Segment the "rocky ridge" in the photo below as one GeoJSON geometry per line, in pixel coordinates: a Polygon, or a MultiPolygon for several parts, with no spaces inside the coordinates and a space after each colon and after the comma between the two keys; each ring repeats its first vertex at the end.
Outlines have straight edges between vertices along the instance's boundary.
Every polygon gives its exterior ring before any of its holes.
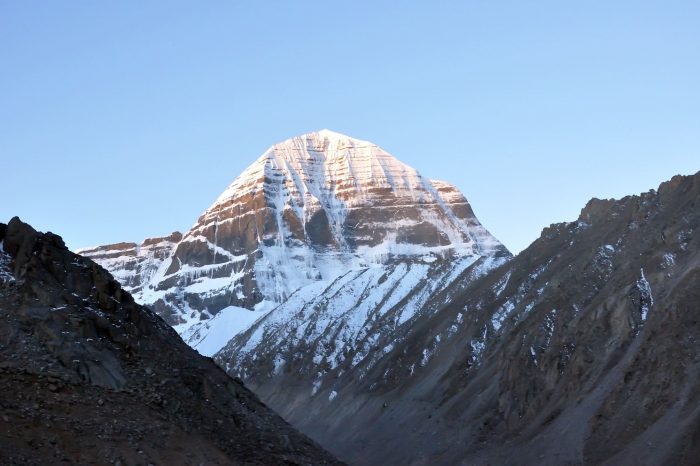
{"type": "MultiPolygon", "coordinates": [[[[700,295],[700,175],[677,177],[647,193],[618,200],[591,200],[574,222],[553,225],[543,231],[542,236],[518,256],[477,279],[454,281],[463,284],[444,300],[431,301],[435,309],[403,324],[400,338],[377,339],[370,356],[335,366],[322,352],[315,371],[309,369],[316,351],[295,342],[299,320],[277,321],[268,325],[268,335],[287,334],[280,346],[276,341],[248,354],[247,345],[260,325],[234,339],[215,359],[232,374],[241,374],[254,390],[289,421],[343,459],[355,464],[695,464],[699,456],[700,414],[696,398],[700,390],[700,326],[698,322],[700,295]],[[275,355],[292,356],[276,366],[275,355]]],[[[324,310],[311,308],[305,316],[323,315],[324,310]]]]}
{"type": "Polygon", "coordinates": [[[273,413],[237,380],[228,377],[210,359],[202,357],[184,343],[168,324],[147,308],[138,305],[105,270],[91,260],[68,252],[60,237],[50,233],[42,234],[15,218],[0,229],[0,464],[71,464],[338,464],[336,460],[273,413]]]}

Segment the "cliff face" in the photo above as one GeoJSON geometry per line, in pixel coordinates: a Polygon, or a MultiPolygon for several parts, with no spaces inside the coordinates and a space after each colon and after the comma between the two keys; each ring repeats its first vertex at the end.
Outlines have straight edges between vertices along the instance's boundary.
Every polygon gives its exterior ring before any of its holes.
{"type": "Polygon", "coordinates": [[[428,180],[374,144],[324,130],[293,138],[274,145],[236,179],[180,240],[173,237],[158,240],[150,247],[123,244],[80,251],[111,271],[134,295],[138,302],[148,305],[177,329],[195,347],[221,348],[236,333],[220,334],[221,322],[241,330],[303,288],[310,285],[326,287],[349,271],[361,271],[379,267],[393,268],[398,263],[430,263],[436,261],[492,259],[485,262],[494,265],[510,257],[509,253],[476,219],[468,202],[458,190],[447,183],[428,180]],[[217,344],[202,341],[213,333],[217,334],[217,344]]]}
{"type": "Polygon", "coordinates": [[[166,237],[147,238],[140,245],[135,243],[119,243],[91,248],[87,248],[80,251],[81,255],[89,257],[111,272],[116,280],[120,283],[125,290],[132,294],[143,294],[144,286],[147,287],[164,263],[170,259],[177,245],[182,239],[182,234],[177,231],[166,237]]]}
{"type": "MultiPolygon", "coordinates": [[[[700,174],[664,182],[658,190],[618,200],[591,200],[576,222],[551,225],[525,252],[478,279],[457,280],[446,288],[448,299],[432,298],[425,302],[430,311],[404,323],[398,334],[390,333],[373,341],[369,355],[336,366],[321,357],[317,373],[311,374],[306,353],[293,343],[298,327],[295,321],[261,324],[233,340],[216,358],[232,374],[241,374],[257,393],[294,425],[349,462],[356,464],[642,464],[696,464],[700,419],[696,394],[700,393],[700,306],[700,174]],[[289,346],[282,345],[272,350],[247,353],[257,331],[286,336],[289,346]],[[272,354],[292,355],[276,366],[272,354]]],[[[324,313],[325,302],[308,311],[324,313]]]]}
{"type": "Polygon", "coordinates": [[[229,378],[210,359],[204,358],[188,347],[160,317],[138,304],[102,267],[67,250],[59,236],[39,233],[15,218],[7,225],[0,224],[0,430],[0,464],[50,464],[64,462],[75,464],[336,464],[335,460],[262,404],[240,381],[229,378]]]}

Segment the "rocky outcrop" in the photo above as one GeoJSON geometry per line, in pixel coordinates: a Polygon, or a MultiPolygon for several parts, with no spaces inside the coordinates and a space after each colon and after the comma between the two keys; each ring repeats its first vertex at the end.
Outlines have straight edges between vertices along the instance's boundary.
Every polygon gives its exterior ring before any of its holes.
{"type": "Polygon", "coordinates": [[[135,243],[119,243],[78,250],[77,253],[90,258],[109,270],[127,292],[134,294],[143,293],[144,286],[150,285],[153,278],[166,261],[170,259],[175,248],[182,239],[182,234],[174,231],[171,235],[164,237],[148,238],[139,245],[135,243]]]}
{"type": "Polygon", "coordinates": [[[169,325],[147,308],[140,306],[101,266],[66,249],[61,238],[50,233],[41,234],[15,217],[7,226],[0,224],[0,415],[0,464],[55,464],[337,464],[335,460],[307,438],[298,433],[258,400],[239,380],[231,379],[209,359],[202,357],[184,343],[169,325]]]}
{"type": "Polygon", "coordinates": [[[251,310],[269,310],[285,302],[300,289],[310,285],[327,286],[350,270],[359,272],[378,265],[389,267],[408,262],[491,259],[486,263],[494,264],[510,257],[510,253],[479,223],[466,199],[455,187],[444,182],[428,180],[374,144],[325,130],[293,138],[273,146],[235,180],[177,244],[165,240],[162,253],[135,251],[132,244],[81,251],[104,266],[133,291],[137,301],[150,306],[184,335],[190,335],[192,346],[198,346],[204,330],[216,325],[216,320],[206,321],[225,311],[227,322],[233,313],[248,321],[251,310]]]}
{"type": "MultiPolygon", "coordinates": [[[[374,340],[370,356],[334,365],[327,349],[321,350],[317,373],[310,373],[308,359],[314,348],[323,347],[324,334],[308,352],[295,343],[295,335],[332,327],[311,323],[307,329],[291,319],[252,327],[216,357],[232,373],[240,373],[258,394],[294,425],[351,464],[697,464],[700,417],[696,396],[700,391],[700,326],[698,322],[700,295],[700,174],[676,178],[647,193],[618,200],[591,200],[575,222],[553,225],[543,230],[541,237],[515,258],[452,293],[434,309],[405,323],[398,338],[374,340]],[[258,331],[271,335],[288,333],[289,346],[261,347],[257,361],[245,343],[258,331]],[[285,357],[285,364],[275,365],[273,353],[285,357]]],[[[307,316],[324,315],[324,302],[303,309],[307,316]]],[[[379,322],[391,327],[391,321],[375,310],[379,322]]]]}

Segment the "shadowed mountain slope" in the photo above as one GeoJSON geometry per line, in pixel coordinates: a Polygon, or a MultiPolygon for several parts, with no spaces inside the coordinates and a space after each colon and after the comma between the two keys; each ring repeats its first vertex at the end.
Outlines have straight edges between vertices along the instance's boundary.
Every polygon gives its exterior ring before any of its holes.
{"type": "Polygon", "coordinates": [[[184,343],[170,326],[148,309],[138,305],[102,267],[67,250],[60,237],[50,233],[42,234],[15,218],[0,229],[0,463],[5,464],[249,464],[337,464],[333,457],[295,430],[259,401],[241,382],[230,378],[209,359],[202,357],[184,343]]]}
{"type": "Polygon", "coordinates": [[[257,367],[249,360],[235,357],[249,335],[241,335],[216,358],[232,374],[241,374],[252,388],[294,425],[351,464],[696,464],[700,454],[700,320],[700,174],[676,177],[650,192],[617,200],[591,200],[575,222],[552,225],[534,243],[515,258],[454,292],[444,301],[432,301],[438,308],[404,324],[400,339],[390,342],[379,340],[371,357],[364,357],[351,366],[333,367],[321,360],[316,375],[307,371],[309,353],[292,346],[298,358],[278,369],[264,352],[257,367]],[[323,384],[309,386],[321,374],[323,384]]]}

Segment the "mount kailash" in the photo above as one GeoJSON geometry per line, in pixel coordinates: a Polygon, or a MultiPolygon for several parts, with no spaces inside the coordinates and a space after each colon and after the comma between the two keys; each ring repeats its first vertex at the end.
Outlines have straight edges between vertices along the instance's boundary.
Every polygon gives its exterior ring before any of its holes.
{"type": "Polygon", "coordinates": [[[454,186],[441,181],[429,180],[376,145],[326,130],[294,137],[271,147],[239,176],[199,218],[188,232],[144,240],[141,244],[120,243],[78,251],[108,269],[141,304],[147,305],[169,322],[188,343],[205,355],[213,355],[236,335],[264,317],[267,323],[292,320],[313,321],[313,329],[296,329],[300,338],[315,346],[324,345],[315,358],[332,359],[338,365],[349,356],[356,360],[367,353],[376,340],[427,309],[426,304],[460,278],[474,279],[512,256],[479,222],[464,196],[454,186]],[[318,295],[338,289],[332,305],[312,317],[309,305],[318,295]],[[376,329],[378,315],[391,322],[376,329]]]}

